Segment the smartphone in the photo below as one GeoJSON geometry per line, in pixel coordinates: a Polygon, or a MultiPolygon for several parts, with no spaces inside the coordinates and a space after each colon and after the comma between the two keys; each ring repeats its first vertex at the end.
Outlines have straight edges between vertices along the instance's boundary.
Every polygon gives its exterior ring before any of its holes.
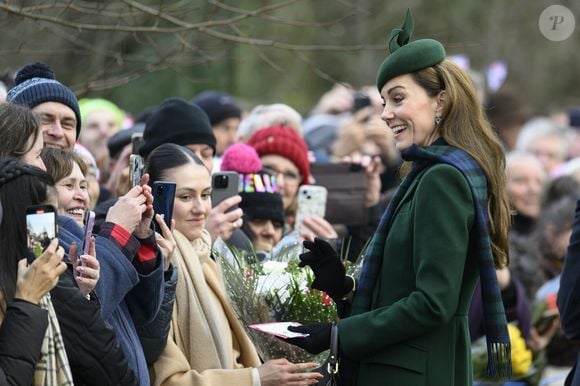
{"type": "Polygon", "coordinates": [[[90,241],[92,236],[93,229],[95,220],[95,211],[88,211],[85,213],[85,217],[83,221],[85,225],[83,241],[82,242],[82,254],[86,255],[89,254],[90,241]]]}
{"type": "Polygon", "coordinates": [[[129,161],[129,180],[131,185],[130,188],[131,188],[140,184],[143,165],[141,156],[135,154],[131,154],[129,161]]]}
{"type": "Polygon", "coordinates": [[[37,205],[35,206],[31,206],[26,209],[27,239],[27,246],[29,263],[41,255],[53,239],[59,236],[58,235],[57,210],[51,205],[37,205]]]}
{"type": "MultiPolygon", "coordinates": [[[[238,172],[226,171],[214,173],[212,176],[212,191],[211,195],[212,203],[212,207],[216,206],[227,198],[237,195],[239,192],[239,182],[240,180],[238,172]]],[[[236,205],[226,210],[229,212],[239,207],[236,205]]]]}
{"type": "Polygon", "coordinates": [[[554,320],[559,319],[559,314],[557,310],[547,310],[541,315],[535,323],[534,327],[540,335],[543,335],[551,326],[554,320]]]}
{"type": "MultiPolygon", "coordinates": [[[[167,181],[154,181],[152,185],[153,207],[155,214],[159,214],[163,215],[165,224],[171,229],[171,223],[176,187],[176,183],[167,181]]],[[[156,227],[160,232],[160,227],[156,223],[156,227]]]]}
{"type": "Polygon", "coordinates": [[[295,227],[299,232],[302,228],[304,219],[314,216],[318,216],[324,218],[326,213],[326,205],[328,193],[326,187],[318,185],[303,185],[299,188],[297,200],[297,211],[295,221],[295,227]]]}
{"type": "Polygon", "coordinates": [[[140,149],[144,143],[143,135],[142,131],[141,133],[133,133],[131,136],[132,150],[132,154],[138,155],[140,149]]]}

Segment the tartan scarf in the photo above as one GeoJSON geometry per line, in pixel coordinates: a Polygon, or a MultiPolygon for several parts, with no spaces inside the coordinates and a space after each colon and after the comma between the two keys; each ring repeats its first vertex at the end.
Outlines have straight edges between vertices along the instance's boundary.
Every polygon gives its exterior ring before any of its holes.
{"type": "Polygon", "coordinates": [[[487,200],[488,202],[486,177],[477,162],[465,152],[449,145],[444,140],[440,139],[426,149],[414,145],[402,152],[403,160],[414,161],[411,170],[395,193],[381,220],[377,230],[373,236],[364,255],[364,262],[353,302],[351,313],[353,315],[365,312],[371,309],[373,290],[382,264],[384,248],[395,210],[416,176],[427,167],[436,163],[446,163],[458,169],[468,181],[475,204],[475,225],[476,239],[471,252],[478,256],[484,315],[484,323],[487,343],[488,359],[487,372],[493,376],[511,376],[510,344],[505,313],[497,280],[488,228],[487,200]]]}
{"type": "Polygon", "coordinates": [[[48,319],[49,321],[47,329],[41,348],[41,356],[35,367],[33,386],[73,386],[73,379],[56,314],[50,299],[50,292],[39,301],[39,306],[48,311],[48,319]]]}

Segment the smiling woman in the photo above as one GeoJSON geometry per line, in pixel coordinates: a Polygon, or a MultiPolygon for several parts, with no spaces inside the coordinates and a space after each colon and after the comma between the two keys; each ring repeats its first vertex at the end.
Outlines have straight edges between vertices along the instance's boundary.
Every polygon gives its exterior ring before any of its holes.
{"type": "Polygon", "coordinates": [[[256,349],[236,316],[226,295],[221,271],[214,260],[210,257],[212,241],[205,225],[211,206],[211,179],[209,171],[201,160],[188,148],[167,142],[157,147],[147,157],[146,172],[151,176],[151,181],[175,181],[176,193],[173,210],[175,225],[174,236],[177,245],[170,258],[180,274],[176,290],[176,300],[171,322],[172,328],[165,348],[152,368],[152,385],[229,385],[252,386],[258,384],[265,386],[278,386],[314,383],[319,377],[319,373],[302,371],[316,367],[313,363],[293,364],[283,359],[273,360],[261,365],[256,349]]]}
{"type": "Polygon", "coordinates": [[[75,220],[79,226],[84,227],[83,221],[84,215],[89,205],[88,183],[85,177],[87,168],[83,160],[75,153],[53,148],[44,148],[41,155],[48,172],[56,182],[56,187],[58,199],[58,213],[71,218],[75,220]]]}

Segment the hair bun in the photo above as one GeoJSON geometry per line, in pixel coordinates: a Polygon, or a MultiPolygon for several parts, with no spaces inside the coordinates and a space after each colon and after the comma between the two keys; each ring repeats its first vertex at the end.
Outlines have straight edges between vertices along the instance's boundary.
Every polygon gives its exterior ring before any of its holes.
{"type": "Polygon", "coordinates": [[[27,80],[34,78],[38,78],[55,79],[55,75],[51,68],[47,65],[43,63],[34,63],[32,64],[28,64],[21,69],[17,74],[15,80],[15,84],[17,85],[27,80]]]}

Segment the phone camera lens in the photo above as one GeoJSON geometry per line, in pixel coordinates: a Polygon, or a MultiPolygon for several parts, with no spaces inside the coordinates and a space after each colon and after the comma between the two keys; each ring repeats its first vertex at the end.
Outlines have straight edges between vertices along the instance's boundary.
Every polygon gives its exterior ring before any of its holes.
{"type": "Polygon", "coordinates": [[[226,188],[228,185],[228,176],[224,175],[220,175],[215,181],[216,181],[216,188],[226,188]]]}

